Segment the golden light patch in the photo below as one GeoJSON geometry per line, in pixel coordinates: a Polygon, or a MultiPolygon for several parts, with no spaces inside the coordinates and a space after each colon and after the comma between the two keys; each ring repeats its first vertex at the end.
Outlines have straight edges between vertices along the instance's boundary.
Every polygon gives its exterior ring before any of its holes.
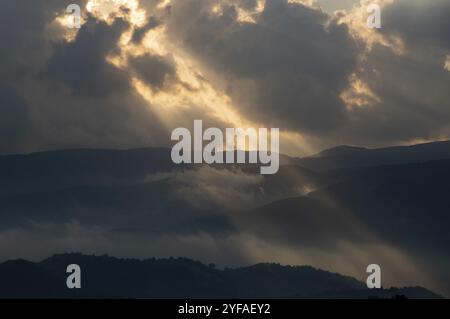
{"type": "MultiPolygon", "coordinates": [[[[56,18],[56,22],[57,22],[62,26],[66,28],[71,28],[71,27],[73,24],[73,15],[69,14],[65,14],[56,18]]],[[[85,22],[81,17],[81,24],[83,24],[85,22]]]]}
{"type": "Polygon", "coordinates": [[[130,22],[134,26],[141,26],[145,24],[146,20],[146,11],[140,8],[138,0],[89,0],[86,7],[87,11],[89,12],[99,19],[106,20],[109,24],[113,21],[115,17],[120,17],[125,19],[130,22]]]}
{"type": "Polygon", "coordinates": [[[263,12],[266,4],[266,0],[258,0],[257,5],[254,10],[246,10],[242,8],[238,8],[237,10],[238,14],[237,20],[241,23],[250,23],[255,24],[256,22],[256,17],[263,12]]]}
{"type": "Polygon", "coordinates": [[[166,124],[177,122],[177,113],[183,114],[183,108],[185,111],[191,108],[195,108],[196,113],[203,114],[210,118],[214,118],[219,121],[230,125],[230,127],[257,127],[238,114],[233,106],[229,97],[217,90],[208,82],[201,79],[201,75],[195,71],[195,67],[190,60],[174,57],[177,71],[177,75],[180,79],[180,83],[174,84],[171,87],[164,90],[154,90],[138,80],[135,81],[136,87],[139,93],[151,104],[153,109],[161,110],[160,117],[166,124]]]}
{"type": "Polygon", "coordinates": [[[237,8],[237,11],[238,15],[237,20],[241,23],[251,23],[255,24],[256,22],[253,12],[241,8],[237,8]]]}
{"type": "Polygon", "coordinates": [[[444,66],[444,70],[445,69],[450,72],[450,55],[448,55],[447,54],[446,59],[444,66]]]}
{"type": "MultiPolygon", "coordinates": [[[[75,39],[78,33],[79,29],[70,27],[73,25],[74,19],[72,15],[70,14],[64,14],[64,15],[56,17],[57,18],[53,21],[63,27],[64,33],[63,37],[65,41],[69,42],[73,42],[75,39]]],[[[86,21],[82,18],[84,17],[80,17],[80,23],[81,27],[86,21]]]]}
{"type": "MultiPolygon", "coordinates": [[[[122,34],[119,43],[120,51],[119,55],[112,55],[107,57],[107,61],[117,67],[123,69],[128,68],[128,58],[148,54],[166,56],[170,52],[180,83],[172,83],[163,89],[155,90],[136,77],[131,81],[137,92],[147,100],[150,106],[164,124],[170,127],[182,120],[183,109],[195,108],[195,112],[205,114],[209,117],[228,124],[233,127],[239,127],[247,122],[238,115],[227,96],[214,88],[211,84],[202,79],[193,62],[186,57],[176,48],[172,47],[166,37],[164,26],[148,31],[142,43],[137,45],[129,42],[134,28],[122,34]]],[[[90,0],[86,9],[97,17],[106,21],[112,22],[115,17],[125,17],[135,26],[143,25],[147,22],[141,18],[146,16],[139,10],[137,1],[133,0],[126,1],[122,0],[90,0]],[[128,8],[128,13],[121,11],[121,7],[128,8]]],[[[161,5],[168,5],[170,1],[165,1],[161,5]]]]}
{"type": "Polygon", "coordinates": [[[346,106],[349,111],[357,107],[362,107],[370,105],[381,102],[380,98],[375,94],[365,82],[358,78],[356,74],[353,73],[350,77],[349,82],[349,88],[341,93],[340,97],[346,106]]]}
{"type": "Polygon", "coordinates": [[[217,16],[222,16],[223,14],[223,8],[221,4],[219,3],[218,3],[214,5],[211,10],[212,13],[217,16]]]}
{"type": "Polygon", "coordinates": [[[316,1],[314,0],[288,0],[288,3],[301,4],[307,6],[312,7],[314,6],[316,1]]]}
{"type": "Polygon", "coordinates": [[[148,32],[147,33],[144,38],[143,42],[143,46],[149,51],[154,54],[160,55],[164,55],[168,54],[169,50],[166,47],[167,39],[165,35],[165,30],[164,26],[159,28],[153,29],[148,32]]]}
{"type": "MultiPolygon", "coordinates": [[[[236,5],[233,7],[235,8],[237,13],[237,17],[236,20],[240,23],[250,23],[254,24],[256,23],[256,19],[259,14],[264,11],[266,0],[258,0],[255,9],[251,10],[245,9],[236,5]]],[[[224,12],[223,9],[223,3],[216,3],[211,9],[211,13],[216,16],[222,16],[224,12]]]]}
{"type": "Polygon", "coordinates": [[[171,4],[171,0],[165,0],[163,1],[156,6],[157,9],[163,9],[170,5],[171,4]]]}
{"type": "Polygon", "coordinates": [[[394,2],[394,0],[362,0],[358,6],[356,6],[348,12],[344,10],[337,12],[339,19],[339,23],[344,23],[348,25],[351,35],[355,38],[365,43],[367,49],[369,52],[376,43],[391,48],[397,55],[403,55],[405,51],[405,45],[400,37],[392,35],[387,36],[380,33],[377,29],[371,28],[367,25],[367,20],[370,14],[367,11],[370,5],[374,4],[378,5],[382,8],[394,2]]]}

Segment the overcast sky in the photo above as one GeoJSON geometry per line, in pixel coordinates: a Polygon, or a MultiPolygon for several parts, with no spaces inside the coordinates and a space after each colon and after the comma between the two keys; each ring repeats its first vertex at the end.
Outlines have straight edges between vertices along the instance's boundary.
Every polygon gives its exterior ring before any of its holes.
{"type": "Polygon", "coordinates": [[[308,154],[330,146],[349,144],[373,147],[445,139],[449,136],[450,43],[448,39],[450,2],[445,0],[379,0],[375,1],[287,0],[258,1],[254,0],[72,0],[82,6],[83,24],[78,31],[69,30],[65,9],[70,1],[42,0],[0,1],[1,52],[0,67],[0,153],[17,153],[53,149],[88,147],[131,148],[145,146],[169,146],[170,131],[179,126],[191,127],[194,119],[204,119],[205,125],[221,127],[279,127],[282,132],[281,148],[283,152],[296,155],[308,154]],[[366,27],[367,5],[374,2],[382,6],[382,28],[378,30],[366,27]]]}

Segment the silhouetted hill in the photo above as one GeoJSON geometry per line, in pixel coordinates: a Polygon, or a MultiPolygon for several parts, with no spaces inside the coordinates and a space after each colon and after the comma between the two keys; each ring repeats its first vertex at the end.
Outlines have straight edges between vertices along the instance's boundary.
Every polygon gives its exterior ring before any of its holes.
{"type": "Polygon", "coordinates": [[[369,290],[360,282],[352,278],[306,266],[294,267],[275,264],[259,264],[250,267],[220,270],[186,258],[154,259],[141,260],[133,259],[121,259],[105,256],[89,256],[78,254],[57,255],[38,263],[22,261],[10,261],[0,264],[0,297],[5,298],[318,298],[325,297],[366,298],[370,297],[391,298],[398,294],[411,298],[439,298],[439,296],[423,288],[369,290]],[[82,280],[82,289],[70,290],[66,288],[66,267],[70,264],[77,264],[81,266],[82,280]]]}
{"type": "Polygon", "coordinates": [[[431,291],[427,289],[420,287],[406,287],[404,288],[394,288],[382,289],[376,290],[375,294],[373,290],[368,289],[348,291],[329,292],[315,296],[320,299],[431,299],[442,298],[431,291]]]}
{"type": "Polygon", "coordinates": [[[67,291],[61,283],[62,281],[64,284],[64,277],[56,273],[52,273],[43,267],[37,264],[23,260],[6,261],[0,265],[0,298],[49,298],[68,297],[69,295],[67,291]]]}
{"type": "MultiPolygon", "coordinates": [[[[61,190],[85,188],[126,187],[133,185],[144,183],[149,175],[159,173],[178,172],[190,169],[197,169],[205,165],[184,164],[176,166],[171,159],[171,150],[164,148],[145,148],[141,149],[121,150],[104,150],[88,149],[53,151],[19,155],[5,155],[0,157],[0,200],[13,195],[39,193],[55,193],[61,190]]],[[[287,191],[289,196],[298,195],[300,189],[297,184],[311,185],[315,188],[330,183],[327,178],[316,173],[298,166],[292,166],[298,160],[284,155],[280,155],[281,168],[280,173],[276,175],[278,185],[270,185],[266,182],[263,186],[268,186],[268,190],[275,190],[278,196],[284,195],[279,190],[287,191]],[[287,176],[286,170],[293,172],[295,179],[280,181],[279,175],[287,176]],[[283,168],[285,165],[291,165],[289,169],[283,168]],[[277,186],[282,184],[281,189],[277,186]]],[[[260,175],[260,164],[238,164],[232,165],[211,165],[217,169],[238,169],[247,174],[260,175]]]]}
{"type": "Polygon", "coordinates": [[[325,157],[344,156],[350,156],[363,153],[368,150],[367,148],[342,145],[343,146],[339,146],[324,150],[310,157],[321,158],[325,157]]]}
{"type": "Polygon", "coordinates": [[[157,172],[167,171],[177,168],[170,159],[170,150],[162,148],[148,148],[144,149],[122,150],[92,150],[88,149],[53,151],[20,155],[12,155],[0,156],[0,190],[4,193],[18,193],[47,190],[52,190],[77,186],[94,185],[114,185],[141,181],[146,175],[157,172]]]}
{"type": "Polygon", "coordinates": [[[436,142],[407,146],[403,146],[375,149],[369,149],[357,147],[345,146],[336,147],[319,153],[313,156],[299,159],[296,164],[310,169],[319,171],[345,168],[400,164],[415,163],[446,159],[450,159],[450,141],[436,142]]]}

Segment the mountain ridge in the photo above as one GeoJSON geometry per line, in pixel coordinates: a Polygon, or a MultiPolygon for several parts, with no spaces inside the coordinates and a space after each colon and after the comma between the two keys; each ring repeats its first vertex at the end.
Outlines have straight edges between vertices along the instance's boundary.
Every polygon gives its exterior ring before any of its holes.
{"type": "Polygon", "coordinates": [[[424,162],[445,159],[450,159],[450,141],[440,141],[406,146],[396,146],[384,148],[373,148],[375,149],[351,146],[339,146],[329,149],[323,151],[311,156],[299,158],[296,162],[300,166],[317,171],[327,171],[345,168],[351,168],[399,164],[404,164],[424,162]]]}
{"type": "Polygon", "coordinates": [[[214,265],[206,265],[200,262],[186,258],[154,258],[140,259],[111,257],[107,255],[98,256],[74,253],[56,255],[38,262],[31,262],[23,260],[12,260],[0,264],[0,278],[3,284],[0,288],[0,297],[13,298],[47,298],[47,297],[88,299],[93,298],[171,298],[200,298],[204,297],[215,298],[265,298],[269,299],[288,298],[394,298],[401,295],[407,298],[443,298],[427,289],[420,287],[393,288],[376,290],[368,290],[363,283],[351,277],[307,266],[288,266],[275,263],[260,263],[245,267],[217,269],[214,265]],[[65,271],[68,264],[77,264],[81,266],[82,289],[69,290],[65,287],[67,275],[65,271]]]}

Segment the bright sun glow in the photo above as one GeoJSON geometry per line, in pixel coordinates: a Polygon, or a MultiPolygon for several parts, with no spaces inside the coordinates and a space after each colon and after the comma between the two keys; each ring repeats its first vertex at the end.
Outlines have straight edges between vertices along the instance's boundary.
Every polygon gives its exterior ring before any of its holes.
{"type": "MultiPolygon", "coordinates": [[[[89,0],[85,9],[99,19],[112,23],[116,17],[121,17],[130,22],[131,28],[122,35],[119,41],[120,52],[107,57],[107,61],[118,68],[125,70],[129,67],[128,62],[130,58],[150,54],[160,56],[169,56],[175,65],[177,81],[168,81],[164,88],[156,90],[134,75],[132,79],[132,84],[136,91],[148,102],[148,106],[164,125],[169,128],[185,123],[189,114],[205,114],[209,118],[229,127],[255,128],[265,126],[260,123],[252,122],[240,113],[229,96],[217,88],[202,75],[198,63],[178,47],[173,46],[167,38],[165,27],[160,27],[149,30],[140,45],[130,41],[134,29],[147,24],[147,13],[140,8],[137,0],[89,0]]],[[[266,0],[259,0],[254,11],[248,11],[238,8],[238,21],[242,23],[255,23],[254,18],[264,10],[266,0]]],[[[293,145],[298,150],[300,145],[306,146],[303,136],[289,132],[280,132],[280,136],[292,149],[293,145]]],[[[171,4],[171,0],[164,0],[157,5],[155,10],[160,10],[171,4]]],[[[58,18],[58,22],[64,26],[67,22],[67,16],[58,18]]],[[[221,14],[221,7],[217,6],[213,8],[215,14],[221,14]]],[[[304,147],[299,151],[305,151],[304,147]]]]}
{"type": "Polygon", "coordinates": [[[97,17],[103,19],[107,21],[111,21],[112,17],[123,17],[127,19],[132,25],[137,26],[142,26],[146,21],[146,12],[139,7],[139,2],[136,0],[89,0],[86,7],[87,11],[93,14],[97,17]],[[121,11],[121,8],[126,9],[126,11],[121,11]]]}
{"type": "Polygon", "coordinates": [[[346,106],[349,111],[356,107],[362,107],[374,104],[374,102],[380,103],[381,101],[379,97],[375,94],[365,82],[358,78],[356,74],[351,74],[349,81],[349,88],[341,93],[341,98],[344,102],[346,106]]]}

